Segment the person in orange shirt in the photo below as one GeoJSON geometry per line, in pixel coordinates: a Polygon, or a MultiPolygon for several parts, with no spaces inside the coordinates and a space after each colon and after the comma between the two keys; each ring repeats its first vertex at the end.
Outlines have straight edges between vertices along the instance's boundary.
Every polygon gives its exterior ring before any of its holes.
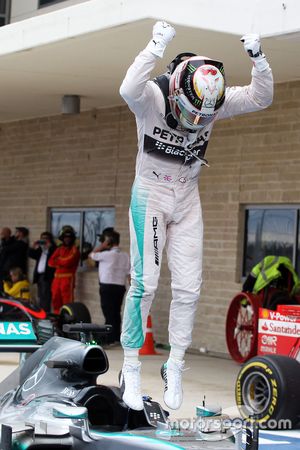
{"type": "Polygon", "coordinates": [[[57,248],[48,261],[48,266],[55,268],[55,272],[51,290],[52,290],[52,302],[53,312],[57,314],[59,313],[61,307],[65,304],[73,302],[74,300],[75,275],[80,259],[80,253],[75,244],[76,235],[74,229],[70,226],[66,225],[62,229],[58,238],[62,241],[62,245],[57,248]]]}

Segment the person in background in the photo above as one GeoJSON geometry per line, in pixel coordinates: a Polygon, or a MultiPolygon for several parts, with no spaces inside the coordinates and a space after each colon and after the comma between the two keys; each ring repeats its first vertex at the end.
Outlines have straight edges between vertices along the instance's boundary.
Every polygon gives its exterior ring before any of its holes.
{"type": "Polygon", "coordinates": [[[75,276],[78,266],[80,258],[80,253],[76,245],[75,246],[76,235],[73,227],[66,225],[62,229],[59,235],[59,240],[63,243],[53,253],[49,259],[48,266],[55,269],[55,272],[51,290],[52,292],[52,305],[54,313],[58,314],[62,305],[73,302],[74,300],[75,276]]]}
{"type": "Polygon", "coordinates": [[[0,234],[1,243],[0,250],[0,285],[1,283],[0,289],[3,290],[3,282],[9,278],[9,269],[15,266],[15,238],[12,234],[11,229],[7,227],[2,227],[0,234]]]}
{"type": "Polygon", "coordinates": [[[25,227],[21,226],[22,227],[16,227],[15,230],[15,235],[16,239],[22,241],[28,245],[29,243],[29,229],[25,227]]]}
{"type": "Polygon", "coordinates": [[[52,233],[46,231],[40,234],[40,239],[35,242],[28,252],[29,257],[35,260],[36,262],[33,275],[33,283],[37,285],[39,306],[47,312],[51,312],[51,301],[52,297],[51,292],[51,288],[55,272],[55,268],[49,266],[48,262],[52,254],[53,254],[57,247],[54,241],[52,233]]]}
{"type": "Polygon", "coordinates": [[[16,252],[18,256],[18,260],[16,262],[16,266],[20,267],[22,269],[23,273],[27,275],[28,271],[28,259],[29,237],[29,232],[28,228],[22,226],[20,227],[16,227],[15,230],[16,248],[16,252]]]}
{"type": "Polygon", "coordinates": [[[100,237],[100,241],[104,235],[104,239],[98,247],[89,255],[93,260],[98,262],[99,279],[100,289],[100,301],[102,310],[105,320],[105,324],[112,324],[112,332],[108,338],[108,343],[112,344],[120,342],[121,323],[121,308],[126,288],[126,281],[130,281],[130,262],[128,254],[120,250],[119,246],[120,240],[120,234],[114,230],[111,230],[105,235],[105,229],[100,237]]]}
{"type": "Polygon", "coordinates": [[[107,236],[111,236],[111,234],[115,231],[114,228],[115,227],[108,227],[104,229],[103,230],[101,234],[97,234],[97,236],[99,239],[99,240],[101,243],[104,242],[104,241],[107,236]]]}
{"type": "Polygon", "coordinates": [[[30,286],[29,282],[23,272],[21,268],[16,267],[9,270],[10,281],[4,281],[3,285],[4,291],[6,294],[17,299],[30,300],[30,286]]]}

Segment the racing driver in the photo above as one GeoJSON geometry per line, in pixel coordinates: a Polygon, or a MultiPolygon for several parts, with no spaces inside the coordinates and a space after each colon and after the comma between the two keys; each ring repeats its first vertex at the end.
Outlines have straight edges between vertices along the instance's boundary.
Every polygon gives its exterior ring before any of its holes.
{"type": "Polygon", "coordinates": [[[262,52],[259,35],[245,35],[241,40],[253,63],[251,84],[243,87],[226,87],[223,63],[204,56],[198,56],[188,53],[178,55],[170,64],[166,73],[150,82],[150,75],[158,59],[163,57],[165,48],[175,35],[175,29],[164,21],[154,24],[152,39],[129,68],[120,88],[120,93],[136,117],[138,138],[138,152],[136,164],[136,175],[132,191],[130,210],[130,225],[132,276],[125,307],[121,342],[124,350],[124,361],[120,381],[124,390],[123,400],[131,409],[142,410],[143,406],[140,383],[141,364],[138,358],[139,350],[143,344],[147,317],[158,283],[163,249],[165,244],[171,276],[172,298],[169,316],[169,330],[170,356],[161,369],[165,387],[164,400],[169,409],[178,409],[182,402],[183,395],[181,382],[185,352],[191,343],[193,323],[200,292],[202,265],[203,224],[198,189],[198,178],[202,165],[208,165],[204,157],[212,129],[215,121],[240,114],[257,111],[266,108],[273,102],[273,79],[271,70],[265,56],[262,52]]]}

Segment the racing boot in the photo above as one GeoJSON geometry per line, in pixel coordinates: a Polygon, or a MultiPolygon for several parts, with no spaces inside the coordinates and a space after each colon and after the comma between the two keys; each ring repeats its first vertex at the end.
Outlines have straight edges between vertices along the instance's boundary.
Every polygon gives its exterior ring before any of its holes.
{"type": "Polygon", "coordinates": [[[141,364],[140,362],[137,364],[124,363],[120,376],[120,386],[123,391],[123,395],[122,398],[128,407],[134,410],[143,410],[144,407],[142,398],[140,376],[141,364]]]}
{"type": "Polygon", "coordinates": [[[167,359],[169,360],[163,364],[161,370],[161,375],[165,385],[164,388],[164,401],[168,408],[176,410],[180,408],[183,399],[182,378],[182,372],[184,368],[184,361],[175,361],[171,359],[167,359]]]}

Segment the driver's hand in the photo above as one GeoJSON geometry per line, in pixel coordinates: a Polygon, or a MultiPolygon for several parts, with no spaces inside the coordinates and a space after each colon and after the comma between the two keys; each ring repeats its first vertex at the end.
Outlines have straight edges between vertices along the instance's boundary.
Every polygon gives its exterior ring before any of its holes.
{"type": "Polygon", "coordinates": [[[269,65],[267,61],[265,55],[262,51],[261,47],[260,36],[257,34],[245,34],[240,40],[243,42],[245,50],[251,59],[256,69],[261,72],[270,66],[269,65]]]}
{"type": "Polygon", "coordinates": [[[166,47],[172,40],[175,36],[176,33],[174,28],[166,22],[162,21],[157,21],[153,27],[153,39],[148,43],[147,49],[153,54],[161,58],[162,58],[166,47]]]}

